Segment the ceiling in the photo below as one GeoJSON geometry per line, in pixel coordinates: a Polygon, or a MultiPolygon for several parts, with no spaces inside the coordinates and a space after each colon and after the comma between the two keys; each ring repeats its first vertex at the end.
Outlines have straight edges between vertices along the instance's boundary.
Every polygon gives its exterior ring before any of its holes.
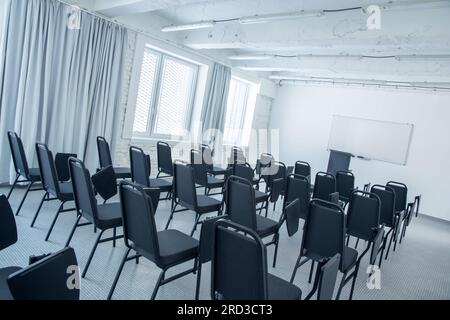
{"type": "Polygon", "coordinates": [[[370,81],[450,84],[450,1],[418,0],[396,0],[390,1],[370,0],[195,0],[73,0],[67,1],[135,28],[187,47],[237,68],[273,79],[345,79],[370,81]],[[243,24],[235,19],[249,16],[294,13],[302,10],[309,11],[328,10],[325,13],[253,24],[243,24]],[[358,7],[366,8],[376,3],[381,9],[380,29],[368,31],[367,22],[370,14],[360,9],[334,12],[330,11],[358,7]],[[217,21],[214,27],[174,32],[160,32],[163,26],[185,24],[211,20],[217,21]],[[230,56],[238,55],[241,60],[229,60],[230,56]]]}

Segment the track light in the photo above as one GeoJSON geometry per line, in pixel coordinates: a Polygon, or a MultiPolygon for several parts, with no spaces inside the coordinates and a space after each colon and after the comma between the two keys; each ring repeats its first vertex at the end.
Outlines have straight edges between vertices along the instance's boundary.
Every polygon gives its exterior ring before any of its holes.
{"type": "Polygon", "coordinates": [[[164,27],[160,30],[163,32],[172,32],[190,30],[192,30],[215,27],[216,23],[215,21],[202,21],[194,23],[188,24],[173,25],[164,27]]]}
{"type": "Polygon", "coordinates": [[[321,10],[316,10],[314,11],[299,11],[286,13],[276,14],[258,15],[250,16],[239,18],[239,22],[242,24],[247,24],[264,23],[281,20],[285,20],[301,18],[310,17],[319,17],[324,15],[324,12],[321,10]]]}

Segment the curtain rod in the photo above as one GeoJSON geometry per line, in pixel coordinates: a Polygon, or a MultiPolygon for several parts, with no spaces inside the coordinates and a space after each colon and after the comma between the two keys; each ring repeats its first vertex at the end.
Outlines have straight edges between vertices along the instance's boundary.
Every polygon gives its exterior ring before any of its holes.
{"type": "Polygon", "coordinates": [[[109,22],[117,25],[133,32],[144,35],[154,40],[162,42],[184,50],[196,55],[204,58],[212,62],[218,63],[230,68],[235,68],[228,63],[224,62],[205,54],[196,51],[188,47],[168,39],[163,38],[147,32],[117,21],[113,19],[100,14],[94,12],[88,9],[69,3],[64,0],[55,0],[67,6],[77,8],[81,11],[93,16],[109,22]]]}

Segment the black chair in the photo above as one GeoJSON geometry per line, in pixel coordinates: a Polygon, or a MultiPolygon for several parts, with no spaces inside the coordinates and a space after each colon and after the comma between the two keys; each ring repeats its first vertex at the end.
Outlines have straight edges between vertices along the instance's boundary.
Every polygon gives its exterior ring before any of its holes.
{"type": "Polygon", "coordinates": [[[79,300],[80,296],[80,284],[77,259],[73,248],[66,248],[43,259],[10,275],[8,279],[8,284],[12,297],[16,300],[79,300]]]}
{"type": "Polygon", "coordinates": [[[347,247],[349,243],[350,237],[355,237],[357,240],[355,247],[356,248],[360,239],[366,241],[367,243],[366,249],[359,256],[355,270],[356,273],[353,278],[351,293],[351,299],[352,296],[357,276],[357,270],[358,270],[362,259],[370,249],[374,245],[378,235],[385,228],[381,228],[380,223],[380,211],[381,201],[377,194],[360,191],[354,191],[350,196],[346,219],[347,241],[347,247]]]}
{"type": "MultiPolygon", "coordinates": [[[[315,262],[321,262],[332,257],[337,254],[341,254],[341,260],[339,268],[343,275],[337,296],[337,300],[340,296],[340,293],[344,285],[357,275],[357,268],[358,252],[352,248],[345,246],[345,214],[341,207],[332,203],[318,199],[311,200],[307,218],[304,227],[303,237],[299,256],[296,262],[291,279],[291,284],[294,280],[298,269],[311,259],[312,263],[309,278],[309,282],[311,282],[315,262]],[[349,272],[354,269],[352,273],[349,272]]],[[[353,291],[349,296],[352,297],[353,291]]]]}
{"type": "Polygon", "coordinates": [[[22,141],[18,135],[14,132],[8,132],[8,139],[10,147],[16,174],[15,180],[6,198],[9,199],[14,189],[18,183],[29,183],[26,191],[22,199],[16,212],[16,216],[19,214],[25,200],[29,192],[44,190],[42,187],[32,188],[33,185],[41,181],[41,177],[40,175],[39,168],[29,168],[22,141]],[[18,181],[22,176],[23,180],[18,181]]]}
{"type": "Polygon", "coordinates": [[[225,174],[227,169],[222,168],[217,166],[214,166],[213,159],[213,152],[209,146],[202,143],[201,148],[202,158],[204,163],[205,163],[207,170],[208,173],[214,176],[221,176],[225,174]]]}
{"type": "Polygon", "coordinates": [[[395,201],[396,199],[395,205],[395,209],[397,213],[399,213],[406,210],[407,206],[407,197],[408,189],[406,185],[402,183],[393,181],[389,181],[386,185],[386,186],[391,188],[394,190],[395,194],[395,201]]]}
{"type": "Polygon", "coordinates": [[[396,196],[395,191],[390,187],[379,185],[373,185],[370,191],[378,196],[380,200],[380,223],[390,230],[385,234],[383,241],[382,251],[381,256],[379,262],[379,267],[381,267],[382,257],[387,244],[389,240],[389,244],[386,253],[385,259],[387,259],[389,254],[392,243],[394,242],[394,246],[396,245],[398,238],[400,225],[402,218],[401,214],[397,215],[395,210],[396,196]]]}
{"type": "MultiPolygon", "coordinates": [[[[172,181],[170,181],[160,178],[155,178],[157,179],[150,178],[151,172],[151,168],[150,157],[144,153],[144,151],[140,148],[132,146],[129,150],[130,155],[131,173],[132,173],[131,180],[136,183],[140,185],[144,188],[150,188],[151,190],[145,192],[154,192],[154,190],[159,190],[159,194],[149,194],[152,198],[156,196],[159,200],[160,193],[167,193],[165,200],[169,199],[171,196],[173,185],[172,181]]],[[[157,207],[152,208],[156,211],[157,207]]]]}
{"type": "Polygon", "coordinates": [[[405,212],[405,218],[403,223],[402,230],[400,237],[399,244],[401,244],[404,237],[405,237],[407,228],[410,224],[413,216],[414,216],[416,208],[415,210],[415,208],[417,204],[416,200],[414,202],[410,203],[409,204],[408,202],[407,209],[405,212]]]}
{"type": "Polygon", "coordinates": [[[306,220],[309,208],[310,194],[310,184],[308,179],[304,176],[295,174],[292,174],[288,176],[286,183],[286,194],[284,198],[283,209],[298,198],[299,201],[298,215],[299,219],[306,220]]]}
{"type": "Polygon", "coordinates": [[[122,209],[122,214],[125,244],[127,249],[119,268],[108,296],[108,301],[112,296],[124,266],[125,262],[141,257],[143,257],[153,262],[162,270],[152,295],[151,300],[155,299],[160,286],[180,278],[196,271],[196,265],[198,254],[198,241],[176,230],[157,231],[151,199],[140,186],[124,181],[119,186],[122,209]],[[165,275],[168,269],[189,261],[191,260],[195,261],[193,268],[166,279],[165,275]],[[129,257],[131,249],[135,251],[136,255],[129,257]]]}
{"type": "Polygon", "coordinates": [[[337,171],[336,176],[336,190],[339,194],[339,200],[340,200],[346,204],[349,200],[352,194],[355,189],[355,178],[352,172],[348,171],[337,171]]]}
{"type": "Polygon", "coordinates": [[[259,236],[254,230],[230,221],[221,220],[216,222],[214,230],[213,241],[213,251],[211,271],[211,298],[215,300],[300,300],[302,292],[299,288],[280,278],[268,273],[266,248],[259,236]]]}
{"type": "MultiPolygon", "coordinates": [[[[100,136],[98,137],[97,138],[97,147],[99,156],[100,168],[101,169],[105,168],[109,166],[113,166],[110,150],[109,145],[105,138],[100,136]]],[[[126,167],[113,167],[117,179],[127,179],[131,178],[131,169],[126,167]]]]}
{"type": "MultiPolygon", "coordinates": [[[[0,251],[1,251],[15,244],[18,239],[16,222],[11,208],[6,196],[0,194],[0,251]]],[[[8,276],[21,269],[20,267],[8,267],[4,268],[0,268],[0,300],[11,300],[12,298],[7,284],[7,280],[8,276]]]]}
{"type": "Polygon", "coordinates": [[[266,244],[266,246],[273,245],[275,246],[273,262],[273,267],[277,266],[276,265],[279,241],[279,231],[284,221],[283,216],[279,222],[260,216],[256,214],[255,191],[251,184],[248,180],[236,176],[232,176],[227,179],[226,204],[227,202],[226,212],[231,221],[242,225],[254,231],[263,239],[268,237],[272,237],[272,240],[266,244]]]}
{"type": "Polygon", "coordinates": [[[261,175],[263,179],[266,183],[266,193],[269,192],[278,196],[270,198],[270,202],[273,203],[273,210],[275,211],[277,202],[280,196],[284,196],[286,189],[287,169],[284,163],[275,161],[272,161],[270,167],[266,167],[262,172],[261,175]]]}
{"type": "Polygon", "coordinates": [[[420,207],[420,206],[422,195],[417,195],[415,198],[415,202],[416,204],[415,208],[416,210],[415,215],[417,218],[419,213],[420,207]]]}
{"type": "Polygon", "coordinates": [[[218,216],[222,214],[222,202],[218,200],[205,195],[197,195],[194,178],[194,170],[192,166],[186,163],[179,161],[175,161],[174,168],[174,185],[171,210],[171,214],[165,228],[167,230],[173,217],[174,213],[176,213],[190,210],[195,212],[196,216],[193,228],[190,234],[192,236],[200,223],[201,216],[209,213],[218,212],[218,216]],[[175,210],[178,206],[182,206],[184,209],[175,210]]]}
{"type": "MultiPolygon", "coordinates": [[[[258,210],[260,214],[264,208],[266,212],[265,214],[267,218],[269,204],[269,200],[272,198],[271,193],[266,193],[258,190],[259,188],[259,178],[254,177],[254,171],[248,163],[243,164],[239,164],[233,165],[233,175],[247,180],[256,188],[255,193],[255,199],[256,205],[260,205],[258,210]]],[[[275,192],[279,191],[278,192],[278,196],[281,192],[281,187],[279,188],[275,188],[275,192]]]]}
{"type": "Polygon", "coordinates": [[[314,186],[313,197],[315,199],[319,199],[325,201],[329,201],[330,194],[336,192],[336,180],[334,176],[328,173],[324,172],[318,172],[316,175],[314,186]]]}
{"type": "Polygon", "coordinates": [[[192,149],[191,152],[191,164],[193,168],[194,172],[195,182],[199,188],[204,188],[204,195],[216,195],[221,194],[225,181],[217,178],[209,173],[208,166],[205,162],[202,157],[202,153],[200,151],[192,149]],[[210,192],[215,189],[220,189],[220,192],[215,193],[211,194],[210,192]]]}
{"type": "Polygon", "coordinates": [[[159,141],[157,144],[157,155],[158,169],[158,173],[156,177],[159,178],[163,175],[165,175],[162,177],[172,177],[173,175],[173,165],[171,149],[170,145],[164,142],[159,141]]]}
{"type": "Polygon", "coordinates": [[[337,276],[339,270],[340,260],[340,254],[337,254],[330,259],[325,259],[319,263],[318,271],[316,275],[316,279],[312,290],[304,300],[310,300],[318,289],[317,300],[332,300],[334,292],[337,276]]]}
{"type": "Polygon", "coordinates": [[[69,163],[71,177],[74,193],[74,198],[78,215],[65,246],[68,247],[77,228],[83,226],[90,225],[94,225],[96,229],[102,230],[97,236],[96,241],[88,259],[82,274],[83,279],[87,272],[95,252],[99,243],[112,242],[114,248],[116,244],[116,240],[122,238],[122,236],[117,236],[116,232],[117,228],[122,226],[121,209],[120,203],[97,204],[89,172],[85,167],[81,160],[74,158],[70,158],[69,163]],[[113,229],[113,236],[105,239],[101,239],[105,231],[113,229]],[[80,224],[81,217],[88,221],[80,224]]]}
{"type": "Polygon", "coordinates": [[[302,161],[297,161],[295,164],[294,174],[303,176],[310,180],[311,172],[311,167],[309,163],[302,161]]]}
{"type": "Polygon", "coordinates": [[[63,209],[66,203],[74,200],[73,191],[71,182],[59,182],[52,153],[44,143],[36,143],[36,149],[42,181],[45,193],[41,201],[31,224],[33,228],[44,202],[59,200],[61,203],[45,238],[47,242],[59,216],[63,212],[68,212],[77,210],[75,208],[63,209]],[[49,197],[53,195],[53,198],[49,197]]]}

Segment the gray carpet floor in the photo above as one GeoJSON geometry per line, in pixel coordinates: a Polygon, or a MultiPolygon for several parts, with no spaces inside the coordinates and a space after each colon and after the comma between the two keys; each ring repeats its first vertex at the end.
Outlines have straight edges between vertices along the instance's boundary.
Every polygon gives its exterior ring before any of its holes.
{"type": "MultiPolygon", "coordinates": [[[[381,270],[381,288],[370,290],[366,284],[368,260],[363,259],[355,289],[354,299],[362,300],[427,299],[450,299],[450,223],[420,215],[414,218],[404,240],[383,264],[381,270]]],[[[75,219],[75,212],[63,213],[57,223],[49,242],[44,241],[45,235],[59,205],[58,201],[45,204],[34,228],[30,228],[31,220],[42,196],[43,192],[34,192],[29,195],[20,214],[16,219],[19,237],[18,243],[0,253],[0,267],[11,266],[26,266],[29,256],[58,251],[63,247],[75,219]]],[[[102,300],[106,298],[122,257],[125,251],[123,240],[119,240],[116,248],[112,248],[112,243],[100,244],[85,279],[81,283],[81,298],[87,300],[102,300]]],[[[140,264],[127,262],[116,289],[113,299],[130,300],[149,299],[160,271],[155,265],[142,258],[140,264]]],[[[268,248],[269,271],[289,281],[298,254],[301,242],[301,231],[292,238],[288,237],[285,227],[282,228],[277,268],[271,268],[273,246],[268,248]]],[[[196,276],[191,274],[159,288],[157,299],[169,300],[194,300],[196,276]]],[[[75,249],[80,268],[84,267],[96,237],[92,225],[77,229],[71,245],[75,249]]],[[[190,233],[194,220],[194,212],[183,212],[175,215],[171,228],[190,233]]],[[[306,296],[312,286],[308,283],[309,263],[299,270],[295,282],[303,291],[306,296]]],[[[163,228],[169,216],[170,205],[169,201],[161,201],[156,217],[159,230],[163,228]]],[[[205,264],[201,288],[201,299],[210,299],[210,264],[205,264]]],[[[14,211],[17,207],[25,190],[17,188],[10,200],[14,211]]],[[[192,267],[190,263],[168,271],[167,276],[192,267]]],[[[349,283],[343,290],[341,299],[347,299],[350,287],[349,283]]],[[[269,216],[277,220],[281,212],[269,212],[269,216]]],[[[7,193],[9,188],[0,188],[0,193],[7,193]]],[[[360,252],[365,248],[361,243],[358,248],[360,252]]],[[[195,236],[200,236],[198,230],[195,236]]],[[[68,206],[75,205],[69,202],[68,206]]]]}

